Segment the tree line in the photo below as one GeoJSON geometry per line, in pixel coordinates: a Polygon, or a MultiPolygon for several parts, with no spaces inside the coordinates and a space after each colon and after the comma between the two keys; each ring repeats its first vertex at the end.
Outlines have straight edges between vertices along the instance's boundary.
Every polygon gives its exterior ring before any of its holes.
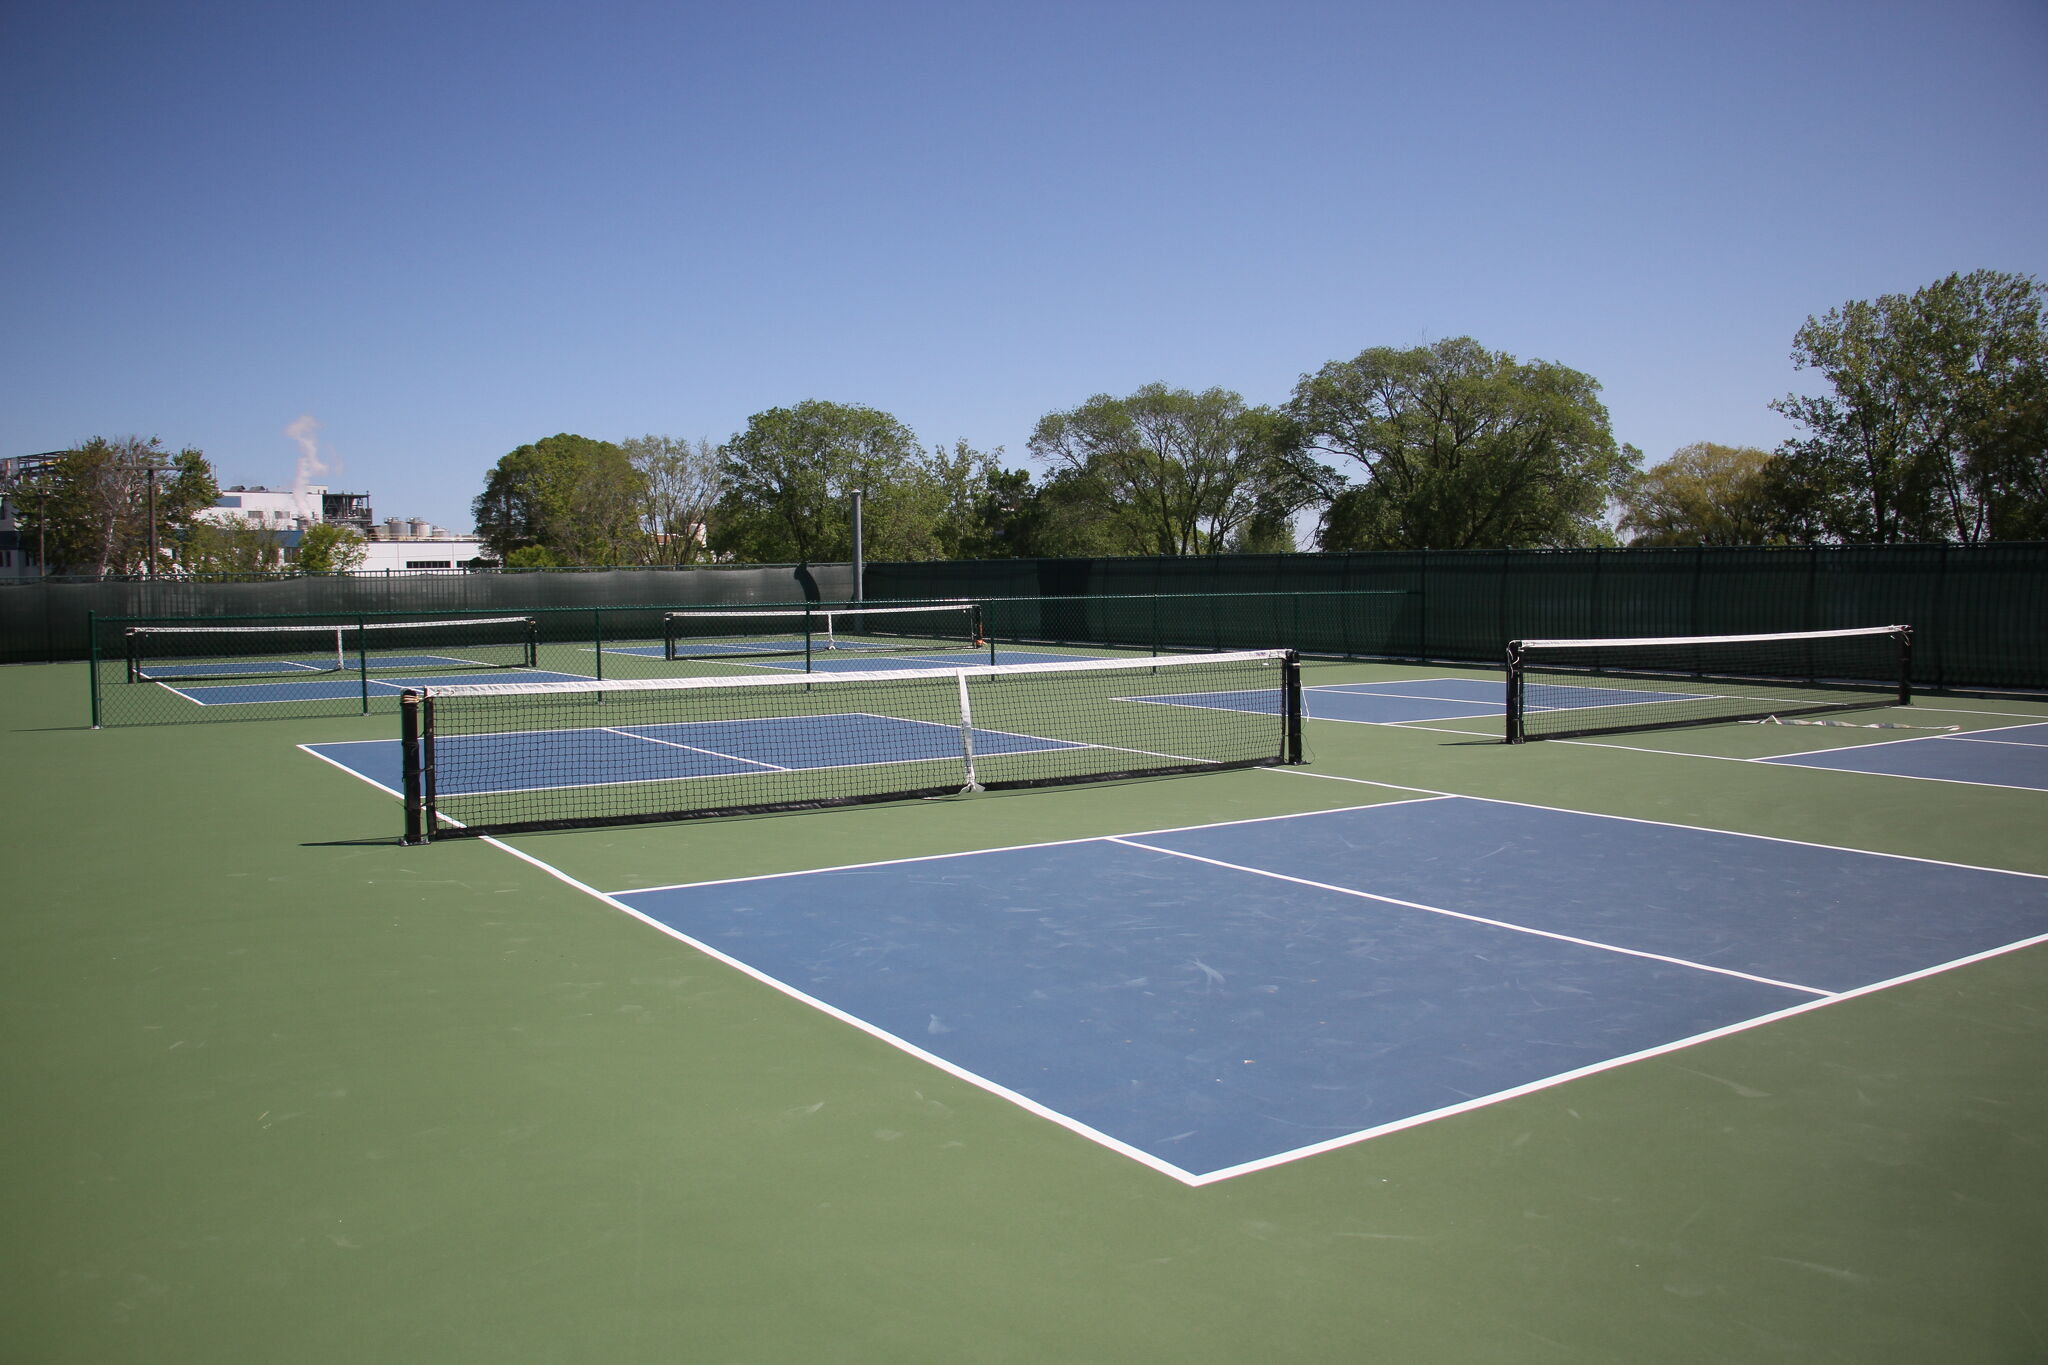
{"type": "Polygon", "coordinates": [[[1027,442],[1038,471],[1004,469],[1001,451],[924,445],[898,419],[870,407],[813,400],[757,414],[722,446],[651,435],[613,444],[564,434],[518,449],[499,461],[475,507],[480,535],[509,565],[683,563],[701,559],[780,562],[849,558],[852,494],[863,493],[866,554],[877,559],[1180,555],[1296,549],[1295,527],[1315,515],[1315,547],[1326,550],[1994,541],[2048,536],[2048,331],[2043,328],[2044,287],[2031,277],[1980,271],[1811,317],[1793,339],[1794,365],[1826,382],[1823,396],[1788,396],[1769,405],[1802,429],[1773,451],[1699,441],[1646,471],[1640,450],[1616,442],[1594,378],[1556,362],[1523,361],[1464,337],[1406,349],[1374,348],[1303,375],[1286,403],[1263,408],[1226,389],[1187,390],[1156,383],[1044,415],[1027,442]]]}
{"type": "MultiPolygon", "coordinates": [[[[1982,270],[1809,317],[1793,338],[1793,363],[1826,389],[1769,404],[1799,429],[1773,451],[1698,441],[1646,470],[1640,450],[1616,441],[1595,379],[1557,362],[1523,361],[1464,336],[1410,348],[1371,348],[1301,376],[1287,402],[1260,407],[1232,391],[1149,384],[1123,396],[1100,394],[1040,418],[1026,444],[1037,470],[1005,468],[1002,449],[925,444],[898,418],[872,407],[814,399],[756,414],[723,444],[651,434],[613,442],[564,433],[518,447],[495,462],[473,506],[479,537],[506,567],[832,561],[852,556],[851,500],[862,494],[865,554],[879,560],[1199,554],[1296,550],[1296,527],[1315,519],[1314,548],[1333,550],[1940,542],[2048,539],[2048,289],[2030,276],[1982,270]]],[[[93,437],[9,492],[20,540],[55,571],[106,575],[168,565],[197,571],[276,568],[278,544],[266,531],[197,517],[219,492],[200,450],[167,451],[158,439],[93,437]]],[[[309,573],[345,570],[361,560],[360,537],[323,526],[303,535],[296,567],[309,573]]]]}

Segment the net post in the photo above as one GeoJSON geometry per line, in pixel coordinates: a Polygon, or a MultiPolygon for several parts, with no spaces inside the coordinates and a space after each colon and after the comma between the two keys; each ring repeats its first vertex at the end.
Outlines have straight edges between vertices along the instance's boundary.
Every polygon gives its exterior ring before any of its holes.
{"type": "Polygon", "coordinates": [[[404,816],[404,845],[418,845],[427,842],[427,828],[424,816],[424,800],[421,709],[423,696],[417,691],[405,690],[400,698],[402,774],[404,816]]]}
{"type": "MultiPolygon", "coordinates": [[[[86,625],[89,643],[89,687],[91,728],[101,729],[101,718],[100,643],[95,612],[87,610],[86,625]]],[[[134,681],[131,672],[130,681],[134,681]]]]}
{"type": "MultiPolygon", "coordinates": [[[[604,616],[602,608],[593,608],[593,673],[596,678],[602,680],[604,676],[604,616]]],[[[537,668],[537,644],[534,659],[537,668]]]]}
{"type": "Polygon", "coordinates": [[[1286,747],[1285,762],[1289,765],[1300,765],[1306,763],[1303,733],[1303,700],[1301,670],[1299,655],[1295,650],[1288,650],[1283,659],[1283,709],[1285,717],[1286,747]]]}
{"type": "Polygon", "coordinates": [[[539,618],[534,616],[525,617],[524,663],[526,668],[533,669],[538,667],[539,618]]]}
{"type": "Polygon", "coordinates": [[[804,609],[802,620],[804,636],[804,672],[809,673],[814,670],[813,655],[814,644],[813,615],[810,607],[804,609]]]}
{"type": "Polygon", "coordinates": [[[1505,711],[1506,715],[1505,742],[1509,744],[1519,744],[1524,742],[1523,718],[1525,665],[1522,642],[1513,640],[1507,646],[1505,711]]]}
{"type": "MultiPolygon", "coordinates": [[[[367,650],[368,638],[367,623],[359,614],[355,620],[358,665],[362,715],[370,714],[370,686],[367,650]]],[[[341,642],[343,627],[337,627],[337,645],[341,642]]]]}
{"type": "Polygon", "coordinates": [[[1913,628],[1909,625],[1902,625],[1897,628],[1896,636],[1900,647],[1897,705],[1910,706],[1912,696],[1913,628]]]}

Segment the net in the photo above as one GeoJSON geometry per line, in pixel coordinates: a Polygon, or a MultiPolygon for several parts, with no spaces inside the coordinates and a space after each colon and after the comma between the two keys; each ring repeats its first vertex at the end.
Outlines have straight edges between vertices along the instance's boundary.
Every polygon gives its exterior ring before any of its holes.
{"type": "Polygon", "coordinates": [[[973,603],[851,609],[699,610],[668,613],[665,622],[665,656],[671,660],[810,656],[829,651],[860,653],[953,653],[985,647],[980,609],[973,603]]]}
{"type": "Polygon", "coordinates": [[[1637,730],[1910,703],[1911,627],[1895,626],[1793,633],[1655,638],[1513,641],[1508,647],[1507,742],[1637,730]]]}
{"type": "Polygon", "coordinates": [[[1299,666],[1292,651],[1266,650],[1149,659],[858,672],[427,688],[405,694],[401,748],[409,843],[452,834],[486,834],[820,807],[973,791],[1302,762],[1299,666]]]}
{"type": "Polygon", "coordinates": [[[321,675],[366,670],[370,673],[427,673],[485,668],[534,667],[537,657],[537,625],[532,616],[364,623],[224,626],[139,626],[125,630],[128,682],[181,682],[321,675]]]}

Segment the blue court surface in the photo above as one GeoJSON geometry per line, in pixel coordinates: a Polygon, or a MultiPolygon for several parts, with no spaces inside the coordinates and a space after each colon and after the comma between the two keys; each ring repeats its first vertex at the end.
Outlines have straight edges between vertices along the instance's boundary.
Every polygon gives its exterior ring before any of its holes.
{"type": "MultiPolygon", "coordinates": [[[[1438,678],[1390,682],[1313,686],[1302,689],[1305,713],[1313,719],[1378,724],[1496,718],[1505,716],[1505,683],[1477,678],[1438,678]]],[[[1215,692],[1141,698],[1155,703],[1235,710],[1271,711],[1279,704],[1270,692],[1215,692]]],[[[1612,689],[1603,694],[1602,705],[1618,706],[1697,699],[1688,694],[1612,689]]],[[[1560,709],[1571,690],[1543,684],[1530,684],[1524,702],[1532,710],[1560,709]]],[[[1583,708],[1583,693],[1578,693],[1572,705],[1583,708]]]]}
{"type": "MultiPolygon", "coordinates": [[[[158,683],[175,694],[200,705],[241,705],[286,702],[341,700],[362,697],[365,683],[360,675],[344,673],[317,680],[259,681],[179,687],[158,683]]],[[[496,669],[473,673],[432,672],[413,676],[374,676],[368,679],[369,695],[395,697],[406,690],[422,687],[540,682],[583,681],[584,676],[528,669],[496,669]]],[[[392,667],[432,668],[431,663],[403,662],[392,667]]]]}
{"type": "Polygon", "coordinates": [[[1163,1172],[1195,1185],[1276,1164],[1827,1002],[1854,991],[2048,936],[2048,878],[1462,797],[1442,797],[1287,817],[702,884],[615,891],[609,901],[850,1022],[1163,1172]]]}
{"type": "MultiPolygon", "coordinates": [[[[862,713],[523,732],[511,735],[443,736],[435,746],[444,773],[438,788],[443,795],[656,782],[747,773],[949,760],[957,764],[961,751],[961,727],[862,713]],[[487,752],[489,761],[465,759],[465,751],[487,752]],[[474,771],[491,775],[464,780],[459,774],[474,771]]],[[[401,747],[395,739],[306,745],[302,747],[390,791],[402,789],[401,747]]],[[[974,750],[982,756],[1083,747],[1066,741],[976,728],[974,750]]]]}
{"type": "Polygon", "coordinates": [[[1769,763],[1974,784],[2048,790],[2048,722],[1879,743],[1760,760],[1769,763]]]}

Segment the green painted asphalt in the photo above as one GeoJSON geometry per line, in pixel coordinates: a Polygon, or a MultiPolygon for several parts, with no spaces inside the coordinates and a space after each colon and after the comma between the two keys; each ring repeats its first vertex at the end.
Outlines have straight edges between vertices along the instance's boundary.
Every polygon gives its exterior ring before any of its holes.
{"type": "MultiPolygon", "coordinates": [[[[293,746],[388,733],[384,716],[88,731],[82,666],[0,668],[0,827],[6,830],[4,1153],[0,1355],[17,1362],[1102,1362],[1962,1362],[2048,1359],[2048,1184],[2039,1173],[2048,1125],[2048,947],[2020,951],[1265,1172],[1190,1189],[969,1086],[703,956],[487,843],[398,847],[396,803],[293,746]]],[[[1850,733],[1723,727],[1593,745],[1504,746],[1456,733],[1314,724],[1310,768],[514,840],[521,850],[603,890],[1144,829],[1451,791],[2048,873],[2048,795],[1717,761],[1830,743],[1850,733]]],[[[1310,683],[1443,671],[1320,665],[1310,683]]],[[[2025,717],[2048,708],[1967,703],[2025,717]]]]}

